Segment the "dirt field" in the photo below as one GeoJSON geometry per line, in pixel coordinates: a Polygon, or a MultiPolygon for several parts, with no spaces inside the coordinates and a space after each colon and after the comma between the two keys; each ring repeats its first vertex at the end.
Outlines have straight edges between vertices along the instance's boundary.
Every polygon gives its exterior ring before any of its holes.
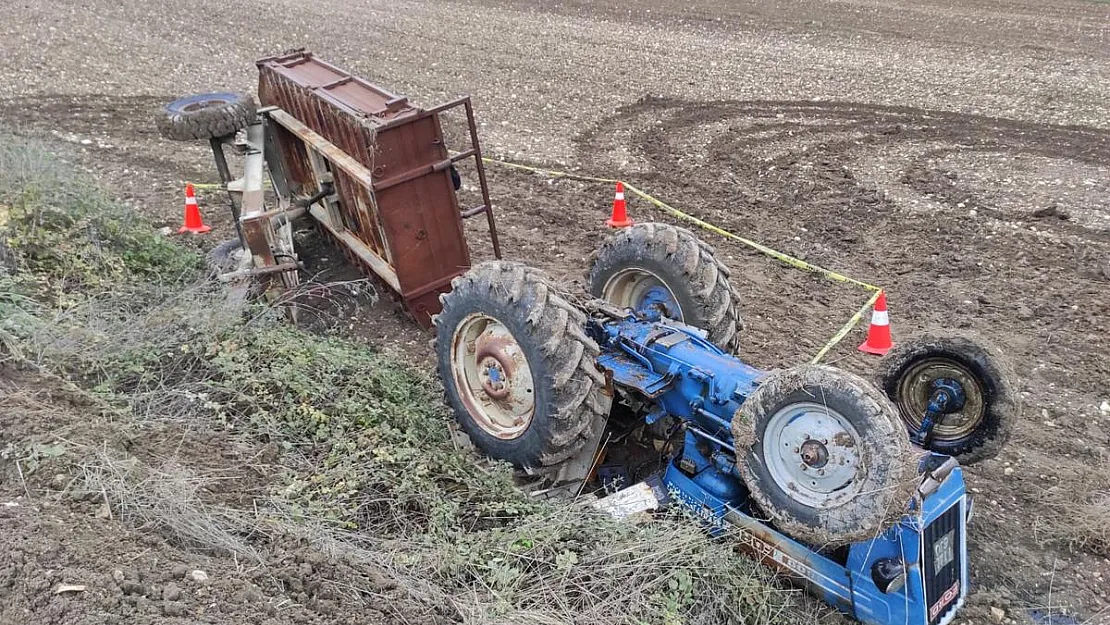
{"type": "MultiPolygon", "coordinates": [[[[967,469],[977,508],[971,534],[973,597],[964,619],[987,623],[995,606],[1018,624],[1071,613],[1081,623],[1110,623],[1110,560],[1067,544],[1051,529],[1083,485],[1104,478],[1110,461],[1110,413],[1098,408],[1110,395],[1110,3],[1085,1],[971,0],[962,3],[852,0],[643,2],[630,9],[618,2],[443,1],[409,2],[188,0],[168,8],[158,4],[45,0],[25,5],[0,27],[0,126],[13,133],[46,139],[159,225],[178,226],[181,182],[216,180],[204,147],[160,140],[150,118],[159,105],[181,94],[223,87],[253,91],[254,59],[300,45],[427,105],[465,93],[474,95],[486,152],[509,159],[627,179],[678,207],[731,231],[887,289],[895,339],[928,328],[970,328],[994,339],[1011,357],[1026,404],[1025,420],[1000,458],[967,469]]],[[[732,268],[748,326],[742,354],[759,366],[780,366],[807,360],[866,299],[867,293],[780,265],[747,248],[706,233],[732,268]]],[[[590,253],[607,234],[602,224],[613,191],[605,186],[543,178],[491,166],[489,173],[506,257],[531,262],[566,280],[581,279],[590,253]]],[[[73,564],[109,576],[114,565],[91,564],[105,539],[142,566],[158,566],[160,586],[173,565],[149,563],[142,554],[163,548],[114,524],[108,538],[88,524],[95,511],[78,507],[49,518],[0,509],[0,545],[36,559],[21,571],[0,571],[0,579],[58,567],[56,540],[73,564]]],[[[427,339],[385,302],[351,320],[349,332],[430,365],[427,339]]],[[[862,373],[874,363],[852,349],[862,339],[859,330],[829,355],[831,361],[862,373]]],[[[243,583],[226,588],[226,598],[272,590],[225,562],[208,565],[243,583]]],[[[219,196],[201,199],[218,230],[202,247],[234,235],[219,196]]],[[[346,272],[325,254],[307,261],[319,281],[346,272]]],[[[469,225],[474,257],[490,256],[483,223],[469,225]]],[[[629,206],[636,220],[668,219],[635,200],[629,206]]],[[[0,501],[20,495],[20,484],[0,481],[0,501]]],[[[46,599],[30,608],[43,621],[56,609],[46,599]]],[[[16,437],[19,425],[0,419],[1,435],[16,437]]],[[[239,623],[235,610],[205,622],[239,623]]]]}

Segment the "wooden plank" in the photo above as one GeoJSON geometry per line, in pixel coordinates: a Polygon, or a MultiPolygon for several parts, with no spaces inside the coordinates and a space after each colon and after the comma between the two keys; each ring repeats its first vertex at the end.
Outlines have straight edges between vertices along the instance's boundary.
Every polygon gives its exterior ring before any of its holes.
{"type": "Polygon", "coordinates": [[[272,119],[314,148],[325,158],[337,167],[352,177],[359,183],[371,189],[373,185],[372,172],[351,156],[292,116],[281,110],[275,110],[268,113],[272,119]]]}

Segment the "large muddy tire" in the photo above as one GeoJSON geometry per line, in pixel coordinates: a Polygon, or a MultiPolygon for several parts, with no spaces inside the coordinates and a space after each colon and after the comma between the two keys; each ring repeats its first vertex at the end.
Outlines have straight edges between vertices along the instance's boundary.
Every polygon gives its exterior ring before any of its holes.
{"type": "Polygon", "coordinates": [[[920,429],[934,384],[939,380],[950,380],[958,385],[964,396],[962,406],[936,421],[926,446],[929,450],[953,456],[963,464],[970,464],[996,456],[1010,436],[1021,415],[1022,407],[1020,398],[1014,387],[1012,370],[1000,350],[977,336],[968,333],[952,334],[928,333],[898,344],[883,360],[877,373],[877,382],[897,408],[910,434],[916,434],[920,429]]]}
{"type": "Polygon", "coordinates": [[[743,404],[732,422],[740,473],[760,509],[771,518],[777,528],[796,539],[815,546],[833,547],[871,538],[904,515],[919,479],[917,455],[913,453],[906,432],[890,403],[879,390],[861,377],[826,366],[809,365],[773,372],[743,404]]]}
{"type": "Polygon", "coordinates": [[[542,472],[574,456],[606,422],[612,398],[606,394],[604,377],[594,364],[600,349],[585,333],[585,315],[566,300],[543,273],[518,263],[496,261],[478,265],[452,282],[452,291],[442,297],[443,311],[435,317],[437,368],[449,402],[461,427],[481,452],[524,469],[542,472]]]}
{"type": "Polygon", "coordinates": [[[728,352],[738,351],[742,326],[739,313],[739,294],[729,284],[730,270],[715,257],[714,249],[688,230],[663,223],[644,223],[623,229],[608,239],[599,249],[592,260],[588,278],[592,295],[624,308],[641,309],[657,306],[666,317],[706,330],[710,341],[728,352]]]}
{"type": "Polygon", "coordinates": [[[232,93],[211,93],[190,96],[176,100],[164,106],[157,116],[156,121],[160,133],[167,139],[183,141],[217,138],[233,135],[253,121],[256,115],[255,103],[250,96],[232,93]]]}

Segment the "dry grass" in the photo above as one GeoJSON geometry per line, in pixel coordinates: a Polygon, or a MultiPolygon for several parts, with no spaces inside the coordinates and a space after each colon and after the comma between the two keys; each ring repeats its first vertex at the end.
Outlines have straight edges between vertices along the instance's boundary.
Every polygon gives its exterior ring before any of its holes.
{"type": "MultiPolygon", "coordinates": [[[[478,466],[476,458],[452,445],[440,393],[428,373],[407,370],[403,354],[381,354],[346,340],[300,331],[283,322],[281,312],[258,305],[226,305],[221,286],[198,273],[188,280],[173,269],[190,265],[160,243],[128,229],[123,217],[110,221],[113,245],[103,245],[102,200],[62,189],[50,191],[47,211],[36,193],[12,193],[4,184],[44,187],[37,170],[53,185],[65,181],[49,160],[7,159],[21,166],[15,184],[0,176],[0,197],[20,197],[27,222],[11,251],[17,256],[17,270],[0,270],[0,329],[9,357],[59,375],[114,408],[86,416],[85,428],[64,427],[68,461],[85,492],[106,503],[112,514],[143,531],[157,532],[186,549],[227,556],[255,567],[276,567],[291,540],[342,558],[348,571],[327,580],[354,612],[390,610],[398,622],[425,621],[449,606],[450,620],[469,623],[736,624],[811,622],[819,605],[799,600],[799,593],[772,585],[768,572],[735,551],[728,540],[711,540],[688,518],[664,518],[643,526],[620,524],[595,511],[531,499],[515,489],[507,466],[478,466]],[[201,432],[215,436],[190,439],[180,452],[164,453],[166,433],[187,439],[201,432]],[[266,467],[244,465],[242,458],[264,456],[266,467]],[[83,202],[74,218],[65,208],[75,201],[83,202]]],[[[345,283],[310,293],[327,308],[343,305],[367,294],[345,283]]]]}
{"type": "Polygon", "coordinates": [[[158,469],[145,466],[134,458],[123,459],[103,448],[75,449],[79,453],[84,450],[87,459],[80,467],[83,486],[88,493],[99,496],[114,512],[141,529],[163,531],[184,547],[223,554],[262,563],[263,559],[259,552],[241,537],[254,534],[259,528],[248,512],[209,504],[201,495],[202,490],[214,483],[217,478],[198,475],[184,467],[169,466],[158,469]]]}
{"type": "Polygon", "coordinates": [[[1064,485],[1047,490],[1044,494],[1044,506],[1047,513],[1038,520],[1038,526],[1046,536],[1075,548],[1105,557],[1110,557],[1110,467],[1104,462],[1093,465],[1087,473],[1075,476],[1064,485]]]}
{"type": "MultiPolygon", "coordinates": [[[[664,520],[651,527],[617,526],[574,507],[552,508],[498,532],[461,534],[454,543],[432,536],[389,534],[387,521],[380,521],[385,532],[344,530],[327,521],[284,513],[290,502],[277,497],[248,511],[212,504],[207,491],[220,477],[205,476],[180,466],[149,467],[132,457],[125,458],[108,449],[75,446],[71,451],[86,458],[80,465],[81,489],[110,506],[113,513],[143,531],[157,531],[179,545],[203,553],[233,556],[240,565],[266,568],[278,564],[269,549],[272,544],[304,544],[350,568],[343,580],[328,580],[350,603],[380,606],[400,591],[413,600],[451,606],[464,622],[478,624],[633,623],[652,622],[697,624],[806,622],[819,616],[813,605],[804,617],[790,597],[798,592],[771,587],[765,574],[732,554],[726,542],[713,544],[685,519],[664,520]],[[591,550],[572,550],[579,542],[596,540],[591,550]],[[703,586],[707,579],[715,582],[710,589],[703,586]]],[[[413,618],[411,603],[402,603],[396,617],[413,618]]]]}

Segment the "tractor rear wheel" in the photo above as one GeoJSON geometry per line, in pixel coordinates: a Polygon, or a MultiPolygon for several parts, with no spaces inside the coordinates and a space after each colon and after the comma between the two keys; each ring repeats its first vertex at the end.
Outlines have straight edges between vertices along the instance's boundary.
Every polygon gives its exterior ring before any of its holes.
{"type": "Polygon", "coordinates": [[[600,352],[597,344],[585,334],[585,314],[569,303],[543,273],[518,263],[496,261],[479,264],[452,282],[452,291],[441,297],[443,309],[435,318],[437,369],[458,422],[478,449],[489,456],[512,463],[519,468],[543,473],[573,456],[605,425],[612,399],[606,392],[605,378],[593,363],[600,352]]]}
{"type": "Polygon", "coordinates": [[[638,310],[654,307],[666,317],[706,330],[710,341],[727,352],[734,353],[738,350],[742,325],[739,313],[739,295],[729,282],[730,270],[716,258],[713,248],[686,229],[662,223],[644,223],[625,228],[608,239],[599,249],[592,260],[588,278],[591,294],[618,306],[638,310]]]}
{"type": "Polygon", "coordinates": [[[810,545],[835,547],[872,537],[904,515],[918,480],[917,458],[891,404],[879,390],[862,378],[827,366],[809,365],[773,372],[742,405],[732,422],[739,470],[756,503],[781,531],[810,545]]]}
{"type": "Polygon", "coordinates": [[[1021,401],[1012,383],[1013,375],[1001,351],[978,336],[966,334],[926,334],[898,344],[883,360],[877,373],[878,384],[894,404],[911,434],[919,433],[931,397],[939,388],[955,390],[959,397],[958,404],[936,420],[925,446],[929,450],[953,456],[963,464],[970,464],[996,456],[1009,437],[1021,415],[1021,401]]]}

